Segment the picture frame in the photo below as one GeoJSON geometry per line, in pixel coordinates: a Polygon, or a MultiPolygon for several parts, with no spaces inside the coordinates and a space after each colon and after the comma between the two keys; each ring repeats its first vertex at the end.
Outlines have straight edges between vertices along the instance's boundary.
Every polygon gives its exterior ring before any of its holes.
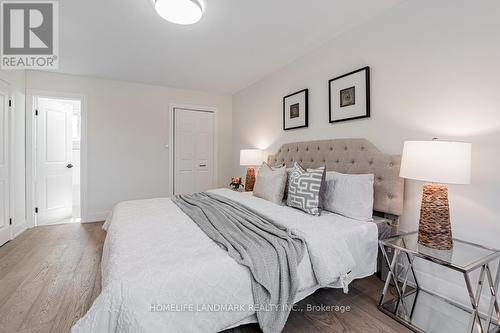
{"type": "Polygon", "coordinates": [[[370,117],[370,68],[367,66],[329,80],[329,122],[332,123],[345,121],[370,117]]]}
{"type": "Polygon", "coordinates": [[[283,130],[288,130],[301,128],[308,127],[308,89],[304,89],[283,97],[283,130]]]}

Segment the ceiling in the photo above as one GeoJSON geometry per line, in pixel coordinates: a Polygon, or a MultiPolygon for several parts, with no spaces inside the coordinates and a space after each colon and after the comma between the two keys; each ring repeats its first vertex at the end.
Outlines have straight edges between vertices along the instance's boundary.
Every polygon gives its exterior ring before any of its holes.
{"type": "Polygon", "coordinates": [[[214,91],[236,92],[255,82],[297,58],[308,53],[339,34],[389,9],[402,0],[217,0],[205,0],[205,14],[197,24],[187,26],[175,25],[160,18],[155,12],[152,0],[60,0],[60,72],[65,73],[128,81],[214,91]]]}

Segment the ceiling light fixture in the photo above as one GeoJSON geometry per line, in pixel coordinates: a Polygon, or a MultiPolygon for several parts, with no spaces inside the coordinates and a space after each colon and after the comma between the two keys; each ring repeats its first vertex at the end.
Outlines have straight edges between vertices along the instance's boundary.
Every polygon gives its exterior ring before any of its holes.
{"type": "Polygon", "coordinates": [[[155,8],[158,14],[163,18],[173,23],[185,25],[189,24],[193,24],[197,22],[201,19],[203,12],[202,7],[199,1],[195,0],[155,0],[155,8]]]}

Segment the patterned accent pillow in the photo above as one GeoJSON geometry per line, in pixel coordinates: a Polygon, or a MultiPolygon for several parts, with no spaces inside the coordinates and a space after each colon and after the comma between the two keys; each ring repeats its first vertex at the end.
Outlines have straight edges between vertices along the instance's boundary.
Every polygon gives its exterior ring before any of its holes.
{"type": "Polygon", "coordinates": [[[289,178],[287,202],[288,206],[300,209],[309,214],[316,215],[320,215],[319,204],[319,195],[325,172],[325,168],[323,167],[316,169],[310,169],[307,171],[302,168],[296,161],[290,173],[289,178]]]}

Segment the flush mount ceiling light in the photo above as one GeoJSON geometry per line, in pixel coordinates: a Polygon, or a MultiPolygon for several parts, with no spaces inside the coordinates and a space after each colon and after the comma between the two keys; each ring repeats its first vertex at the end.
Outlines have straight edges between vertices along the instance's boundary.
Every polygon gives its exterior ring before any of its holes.
{"type": "Polygon", "coordinates": [[[195,0],[155,0],[155,8],[158,14],[163,18],[173,23],[186,25],[195,23],[199,21],[203,14],[202,7],[199,1],[195,0]]]}

